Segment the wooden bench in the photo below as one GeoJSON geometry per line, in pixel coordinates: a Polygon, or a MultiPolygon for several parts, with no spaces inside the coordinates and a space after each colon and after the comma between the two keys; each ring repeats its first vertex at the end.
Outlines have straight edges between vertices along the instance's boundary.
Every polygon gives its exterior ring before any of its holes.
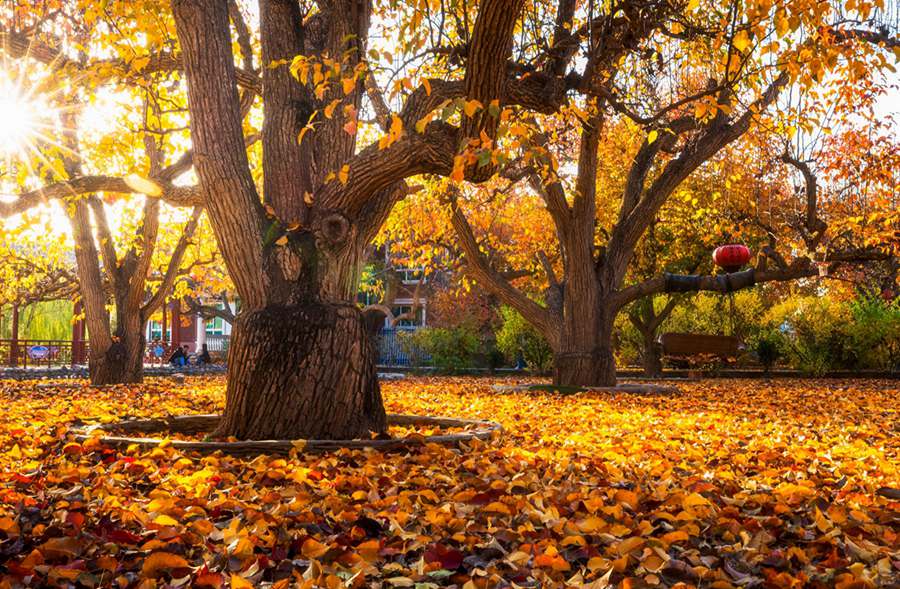
{"type": "Polygon", "coordinates": [[[726,362],[735,359],[744,348],[740,339],[733,336],[728,336],[705,334],[679,333],[665,333],[660,336],[658,341],[662,348],[662,355],[667,358],[674,358],[684,360],[697,360],[718,359],[726,362]]]}

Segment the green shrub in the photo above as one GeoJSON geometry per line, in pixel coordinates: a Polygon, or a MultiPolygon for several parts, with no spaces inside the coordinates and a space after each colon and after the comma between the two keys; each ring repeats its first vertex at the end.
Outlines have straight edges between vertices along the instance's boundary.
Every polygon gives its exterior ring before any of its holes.
{"type": "Polygon", "coordinates": [[[756,354],[765,371],[769,371],[777,361],[781,355],[781,349],[782,344],[779,332],[760,332],[752,343],[752,347],[756,354]]]}
{"type": "Polygon", "coordinates": [[[735,292],[732,299],[728,296],[716,293],[698,293],[688,297],[675,308],[659,332],[676,332],[710,334],[733,335],[743,338],[747,342],[751,342],[762,326],[761,319],[767,306],[763,292],[759,289],[748,289],[735,292]]]}
{"type": "Polygon", "coordinates": [[[496,335],[497,339],[497,347],[506,357],[510,363],[515,363],[521,357],[530,371],[537,373],[549,372],[553,366],[553,351],[545,338],[516,311],[512,307],[504,306],[500,309],[502,325],[496,335]]]}
{"type": "Polygon", "coordinates": [[[889,302],[876,295],[860,297],[850,302],[849,306],[853,321],[847,326],[846,333],[859,357],[861,368],[900,369],[900,298],[889,302]]]}
{"type": "Polygon", "coordinates": [[[796,368],[819,375],[834,370],[880,369],[885,370],[895,369],[900,361],[900,302],[887,302],[874,296],[861,296],[849,301],[840,301],[822,297],[808,297],[787,301],[774,307],[768,315],[769,324],[778,326],[782,334],[783,350],[796,368]]]}
{"type": "Polygon", "coordinates": [[[455,371],[473,368],[475,364],[475,360],[481,349],[481,343],[476,331],[465,326],[450,328],[424,328],[411,332],[401,334],[400,344],[408,355],[415,360],[420,361],[420,351],[430,356],[433,367],[443,371],[455,371]]]}

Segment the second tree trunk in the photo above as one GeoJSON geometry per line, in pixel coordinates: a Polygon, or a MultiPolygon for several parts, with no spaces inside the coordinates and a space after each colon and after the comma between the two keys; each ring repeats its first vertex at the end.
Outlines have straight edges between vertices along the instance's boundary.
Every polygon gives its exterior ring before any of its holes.
{"type": "Polygon", "coordinates": [[[130,337],[113,341],[112,345],[106,350],[90,349],[89,366],[89,372],[91,384],[97,386],[116,384],[139,383],[143,380],[143,364],[144,342],[140,332],[130,337]]]}

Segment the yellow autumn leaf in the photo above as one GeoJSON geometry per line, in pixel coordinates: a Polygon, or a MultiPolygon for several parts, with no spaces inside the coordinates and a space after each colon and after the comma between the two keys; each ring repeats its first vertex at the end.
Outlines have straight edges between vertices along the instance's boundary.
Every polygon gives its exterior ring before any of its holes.
{"type": "Polygon", "coordinates": [[[512,514],[509,508],[506,504],[496,501],[490,503],[484,507],[484,511],[492,513],[498,513],[508,515],[512,514]]]}
{"type": "Polygon", "coordinates": [[[231,589],[253,589],[254,585],[244,578],[237,574],[232,573],[230,579],[230,583],[231,589]]]}
{"type": "Polygon", "coordinates": [[[474,99],[472,100],[465,101],[464,106],[464,112],[466,116],[471,117],[479,110],[483,108],[482,103],[474,99]]]}
{"type": "Polygon", "coordinates": [[[179,521],[165,514],[161,514],[154,518],[153,523],[164,526],[174,526],[179,525],[179,521]]]}
{"type": "Polygon", "coordinates": [[[747,30],[741,30],[735,35],[733,40],[733,44],[736,49],[741,52],[745,52],[750,45],[751,42],[749,34],[747,30]]]}
{"type": "Polygon", "coordinates": [[[328,546],[312,538],[308,538],[301,546],[301,554],[307,558],[319,558],[326,554],[329,550],[328,546]]]}
{"type": "Polygon", "coordinates": [[[450,179],[456,182],[460,182],[464,180],[465,162],[465,157],[462,155],[458,155],[454,157],[454,163],[450,179]]]}
{"type": "Polygon", "coordinates": [[[327,119],[331,119],[333,115],[335,109],[341,101],[340,99],[335,99],[327,105],[324,109],[324,114],[327,119]]]}

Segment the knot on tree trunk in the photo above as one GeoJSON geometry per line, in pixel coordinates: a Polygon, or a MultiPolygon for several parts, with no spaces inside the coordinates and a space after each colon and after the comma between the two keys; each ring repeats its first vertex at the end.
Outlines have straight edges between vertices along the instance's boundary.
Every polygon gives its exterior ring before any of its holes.
{"type": "Polygon", "coordinates": [[[347,240],[351,231],[351,225],[349,221],[343,214],[337,213],[331,213],[322,218],[320,225],[320,233],[327,243],[333,247],[343,245],[347,240]]]}

